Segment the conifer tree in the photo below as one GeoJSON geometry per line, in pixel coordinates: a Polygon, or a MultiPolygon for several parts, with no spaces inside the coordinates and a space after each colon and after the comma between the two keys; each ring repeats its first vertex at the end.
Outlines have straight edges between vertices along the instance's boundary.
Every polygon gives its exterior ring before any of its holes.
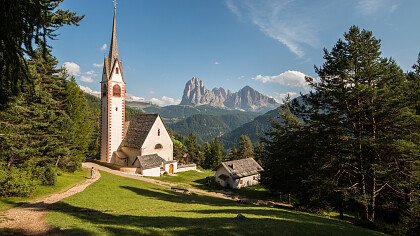
{"type": "Polygon", "coordinates": [[[240,137],[240,141],[238,153],[238,157],[239,159],[252,158],[254,157],[253,145],[251,139],[246,135],[241,135],[240,137]]]}

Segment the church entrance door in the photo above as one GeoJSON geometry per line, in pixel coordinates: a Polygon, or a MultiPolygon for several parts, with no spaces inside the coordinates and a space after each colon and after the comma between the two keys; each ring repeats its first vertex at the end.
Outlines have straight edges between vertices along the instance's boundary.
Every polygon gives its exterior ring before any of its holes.
{"type": "Polygon", "coordinates": [[[173,174],[173,164],[170,164],[169,167],[169,174],[173,174]]]}

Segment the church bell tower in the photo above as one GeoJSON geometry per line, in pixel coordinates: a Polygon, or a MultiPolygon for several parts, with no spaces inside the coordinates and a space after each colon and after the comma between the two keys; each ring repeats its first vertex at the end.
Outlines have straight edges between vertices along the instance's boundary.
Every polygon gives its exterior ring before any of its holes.
{"type": "Polygon", "coordinates": [[[123,139],[125,125],[126,85],[123,74],[122,63],[118,55],[116,24],[116,2],[114,1],[114,13],[111,40],[108,57],[104,58],[101,86],[101,141],[100,160],[103,162],[113,162],[112,157],[113,152],[117,151],[123,139]]]}

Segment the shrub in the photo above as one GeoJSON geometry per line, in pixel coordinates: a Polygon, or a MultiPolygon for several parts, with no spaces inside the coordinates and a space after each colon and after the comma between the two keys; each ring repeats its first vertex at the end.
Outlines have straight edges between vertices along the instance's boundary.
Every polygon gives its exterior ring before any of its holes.
{"type": "Polygon", "coordinates": [[[49,165],[45,167],[44,170],[41,180],[42,185],[55,185],[57,178],[57,176],[56,171],[54,167],[50,165],[49,165]]]}
{"type": "Polygon", "coordinates": [[[23,168],[19,168],[13,167],[9,168],[2,166],[0,170],[0,196],[5,197],[9,197],[13,196],[20,197],[27,197],[32,193],[36,186],[36,181],[32,177],[31,172],[23,168]]]}

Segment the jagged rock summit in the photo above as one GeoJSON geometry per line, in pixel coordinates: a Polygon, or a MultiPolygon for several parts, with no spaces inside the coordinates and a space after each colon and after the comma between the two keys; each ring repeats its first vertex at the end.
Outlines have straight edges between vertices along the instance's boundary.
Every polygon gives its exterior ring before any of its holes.
{"type": "Polygon", "coordinates": [[[246,86],[237,92],[233,93],[228,90],[227,91],[221,87],[210,90],[205,88],[204,81],[196,77],[194,77],[186,83],[182,99],[180,105],[209,105],[217,107],[225,107],[223,108],[251,111],[259,111],[277,108],[279,104],[274,99],[260,93],[249,86],[246,86]]]}

